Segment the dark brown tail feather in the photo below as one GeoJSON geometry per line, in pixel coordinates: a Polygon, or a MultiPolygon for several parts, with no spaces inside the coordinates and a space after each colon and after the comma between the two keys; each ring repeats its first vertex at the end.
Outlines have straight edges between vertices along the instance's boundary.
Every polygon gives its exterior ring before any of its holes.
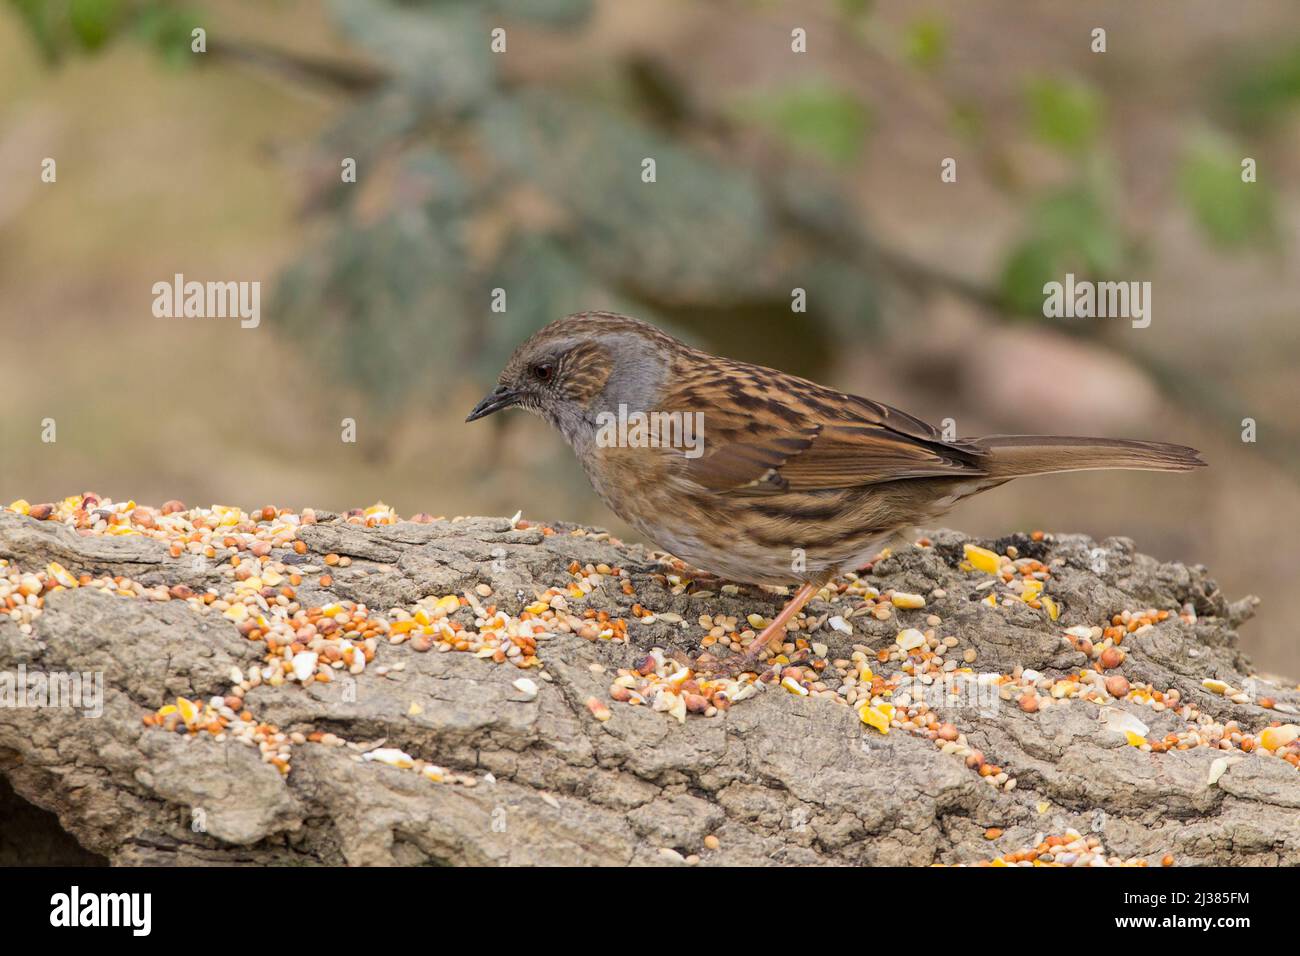
{"type": "Polygon", "coordinates": [[[1010,435],[982,437],[974,441],[989,453],[983,463],[991,477],[1010,478],[1070,471],[1101,469],[1122,469],[1182,472],[1206,465],[1197,450],[1182,445],[1134,440],[1063,436],[1031,436],[1010,435]]]}

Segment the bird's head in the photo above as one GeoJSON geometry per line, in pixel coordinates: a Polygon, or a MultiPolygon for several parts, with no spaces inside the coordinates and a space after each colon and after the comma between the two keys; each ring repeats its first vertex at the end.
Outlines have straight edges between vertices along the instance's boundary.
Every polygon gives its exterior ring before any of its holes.
{"type": "Polygon", "coordinates": [[[572,315],[548,324],[516,348],[498,378],[497,386],[468,414],[467,423],[515,405],[540,415],[561,431],[572,444],[585,430],[594,429],[595,414],[623,403],[636,409],[652,405],[664,380],[671,347],[680,347],[677,341],[644,322],[612,313],[591,312],[572,315]]]}

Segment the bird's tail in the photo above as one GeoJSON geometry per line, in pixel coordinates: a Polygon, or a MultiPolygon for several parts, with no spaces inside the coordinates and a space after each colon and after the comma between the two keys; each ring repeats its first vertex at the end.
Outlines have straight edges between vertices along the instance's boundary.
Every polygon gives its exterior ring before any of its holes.
{"type": "Polygon", "coordinates": [[[1063,436],[1006,435],[982,437],[973,441],[988,453],[982,463],[990,477],[1007,479],[1026,476],[1082,470],[1119,469],[1182,472],[1206,465],[1197,450],[1181,445],[1134,440],[1063,436]]]}

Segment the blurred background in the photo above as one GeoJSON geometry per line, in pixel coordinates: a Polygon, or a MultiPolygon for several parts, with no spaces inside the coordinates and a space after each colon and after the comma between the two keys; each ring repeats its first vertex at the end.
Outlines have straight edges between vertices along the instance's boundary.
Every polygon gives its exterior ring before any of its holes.
{"type": "Polygon", "coordinates": [[[560,438],[526,414],[462,424],[516,342],[552,318],[585,308],[625,310],[724,355],[772,365],[954,424],[959,433],[1054,432],[1166,439],[1200,447],[1213,467],[1195,475],[1085,474],[1022,481],[961,505],[947,523],[978,535],[1033,529],[1130,536],[1149,554],[1211,566],[1230,598],[1257,593],[1265,603],[1242,637],[1261,669],[1300,674],[1294,588],[1300,553],[1300,247],[1300,7],[1268,0],[1027,4],[1013,0],[773,2],[656,0],[194,0],[0,0],[0,500],[47,501],[90,489],[117,499],[348,509],[383,499],[404,514],[512,514],[597,523],[635,539],[596,499],[560,438]],[[1065,276],[1152,282],[1152,322],[1044,319],[1042,285],[1065,276]],[[188,279],[262,282],[261,326],[242,330],[237,319],[155,319],[152,286],[180,272],[188,279]],[[642,158],[656,159],[656,183],[641,182],[642,158]],[[1244,157],[1257,161],[1258,182],[1241,182],[1244,157]],[[956,159],[957,182],[940,182],[943,159],[956,159]],[[341,419],[356,420],[356,443],[341,441],[341,419]],[[41,182],[44,158],[57,160],[57,182],[41,182]],[[193,28],[206,30],[206,53],[191,52],[193,28]],[[343,159],[356,160],[357,182],[341,182],[343,159]],[[794,288],[806,290],[807,311],[791,311],[794,288]],[[495,27],[505,28],[505,53],[489,48],[495,27]],[[57,441],[41,441],[42,420],[56,421],[57,441]],[[1106,53],[1093,52],[1095,27],[1106,29],[1106,53]],[[806,31],[806,52],[791,51],[794,29],[806,31]],[[493,289],[505,289],[506,311],[492,312],[493,289]],[[1257,441],[1242,441],[1245,418],[1256,422],[1257,441]]]}

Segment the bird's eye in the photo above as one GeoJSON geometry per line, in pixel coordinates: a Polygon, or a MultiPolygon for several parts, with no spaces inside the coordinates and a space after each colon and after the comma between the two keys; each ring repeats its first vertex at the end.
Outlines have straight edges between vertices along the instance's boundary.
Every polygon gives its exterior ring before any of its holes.
{"type": "Polygon", "coordinates": [[[532,366],[530,370],[532,375],[537,381],[545,383],[550,381],[554,374],[554,366],[549,363],[539,363],[532,366]]]}

